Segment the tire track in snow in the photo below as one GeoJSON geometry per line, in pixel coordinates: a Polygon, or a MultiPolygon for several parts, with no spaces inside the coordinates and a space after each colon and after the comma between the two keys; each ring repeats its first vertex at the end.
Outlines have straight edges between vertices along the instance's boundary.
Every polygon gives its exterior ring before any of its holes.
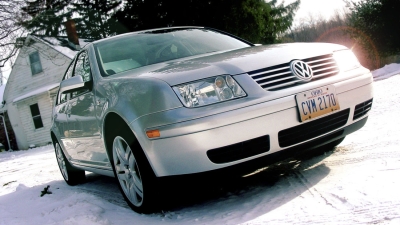
{"type": "MultiPolygon", "coordinates": [[[[400,152],[382,152],[378,153],[374,152],[370,152],[366,151],[367,152],[359,153],[346,153],[345,155],[349,156],[350,157],[336,159],[333,157],[325,159],[324,162],[327,166],[338,166],[343,165],[354,164],[364,162],[367,160],[381,159],[385,159],[389,158],[393,159],[394,158],[399,158],[400,160],[400,152]]],[[[341,155],[343,154],[338,153],[341,155]]]]}
{"type": "Polygon", "coordinates": [[[305,177],[301,171],[296,170],[292,172],[293,176],[291,176],[287,179],[290,179],[289,182],[291,185],[295,184],[296,181],[301,185],[306,188],[309,194],[315,199],[320,199],[327,205],[337,210],[340,208],[334,205],[336,203],[329,201],[329,197],[327,197],[310,183],[308,179],[305,177]]]}
{"type": "Polygon", "coordinates": [[[119,191],[115,193],[108,191],[102,191],[89,188],[85,187],[77,187],[77,186],[73,188],[76,189],[78,189],[80,193],[81,192],[96,196],[97,197],[104,200],[116,205],[120,206],[124,208],[130,209],[130,208],[119,191]]]}

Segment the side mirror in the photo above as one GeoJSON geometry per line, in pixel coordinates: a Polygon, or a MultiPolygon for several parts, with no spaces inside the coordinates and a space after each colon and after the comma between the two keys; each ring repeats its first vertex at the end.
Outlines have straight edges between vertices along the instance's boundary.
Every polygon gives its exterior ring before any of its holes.
{"type": "Polygon", "coordinates": [[[85,88],[85,83],[83,80],[82,76],[75,76],[71,78],[65,80],[60,83],[60,94],[65,93],[72,93],[70,92],[76,91],[80,89],[85,88]]]}

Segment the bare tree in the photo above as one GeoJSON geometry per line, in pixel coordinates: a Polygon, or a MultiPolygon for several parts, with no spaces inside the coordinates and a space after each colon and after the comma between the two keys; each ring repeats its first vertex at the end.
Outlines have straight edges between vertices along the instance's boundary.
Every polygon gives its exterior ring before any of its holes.
{"type": "Polygon", "coordinates": [[[25,4],[24,0],[0,0],[0,62],[0,68],[4,67],[7,62],[14,59],[18,51],[16,44],[17,38],[27,34],[24,29],[21,25],[21,23],[26,17],[21,12],[21,7],[25,4]]]}

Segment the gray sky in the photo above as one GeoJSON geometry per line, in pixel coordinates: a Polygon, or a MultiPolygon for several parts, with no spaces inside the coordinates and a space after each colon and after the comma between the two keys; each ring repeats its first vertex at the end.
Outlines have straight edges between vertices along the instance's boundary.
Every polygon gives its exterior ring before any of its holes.
{"type": "MultiPolygon", "coordinates": [[[[295,18],[295,22],[299,22],[302,18],[306,18],[310,15],[317,16],[321,15],[323,18],[328,19],[335,13],[335,10],[341,10],[345,7],[346,3],[342,0],[301,0],[301,3],[299,9],[296,14],[295,18]]],[[[287,4],[295,1],[293,0],[286,0],[284,4],[287,4]]],[[[278,3],[282,2],[284,0],[279,0],[278,3]]],[[[355,0],[358,1],[360,0],[355,0]]]]}

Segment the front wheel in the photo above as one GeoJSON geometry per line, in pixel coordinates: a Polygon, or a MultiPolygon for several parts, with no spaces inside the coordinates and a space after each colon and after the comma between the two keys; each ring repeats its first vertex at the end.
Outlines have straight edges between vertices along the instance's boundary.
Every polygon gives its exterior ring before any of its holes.
{"type": "Polygon", "coordinates": [[[156,178],[144,154],[140,148],[140,146],[134,138],[126,136],[127,137],[117,136],[114,139],[112,149],[114,173],[119,182],[119,186],[124,198],[130,207],[135,211],[143,213],[151,212],[155,207],[156,191],[155,193],[156,185],[156,178]]]}
{"type": "Polygon", "coordinates": [[[67,184],[71,185],[72,186],[81,183],[83,183],[85,179],[85,171],[74,168],[71,165],[66,158],[61,148],[60,144],[57,141],[55,144],[55,152],[57,160],[58,165],[62,175],[67,184]]]}

